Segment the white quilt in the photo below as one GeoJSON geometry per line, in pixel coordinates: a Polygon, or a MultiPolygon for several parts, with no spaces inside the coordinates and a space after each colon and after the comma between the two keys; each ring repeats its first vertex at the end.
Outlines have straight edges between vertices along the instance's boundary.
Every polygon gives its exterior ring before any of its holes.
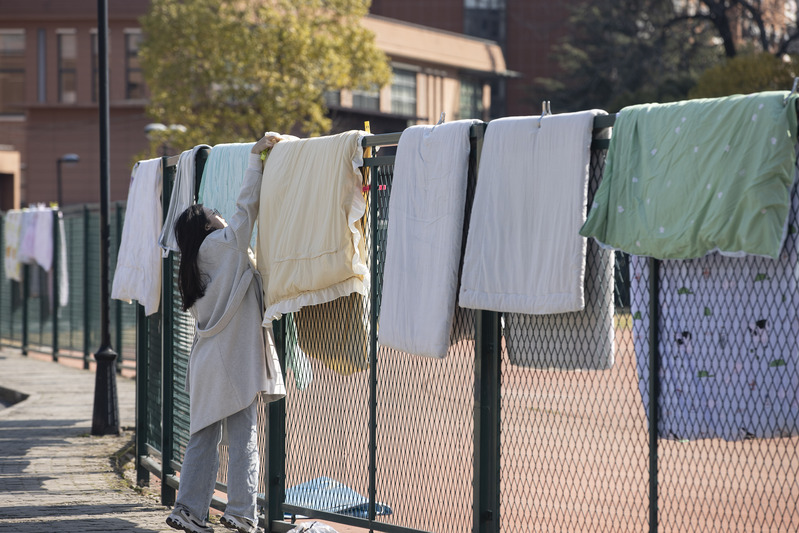
{"type": "Polygon", "coordinates": [[[490,122],[485,135],[465,254],[459,301],[460,307],[531,314],[548,314],[578,311],[585,308],[583,282],[585,268],[586,239],[578,233],[585,220],[591,143],[594,117],[605,111],[592,110],[542,117],[508,117],[490,122]]]}
{"type": "Polygon", "coordinates": [[[440,358],[445,357],[448,351],[457,295],[459,266],[461,256],[469,154],[470,150],[469,129],[475,121],[464,120],[433,126],[415,126],[404,130],[398,144],[388,213],[389,217],[380,317],[379,341],[381,345],[412,354],[440,358]]]}
{"type": "Polygon", "coordinates": [[[259,231],[257,240],[258,268],[264,281],[266,305],[264,324],[306,306],[326,303],[355,292],[365,296],[369,291],[370,276],[366,258],[362,217],[366,211],[361,173],[357,170],[363,163],[363,150],[360,143],[366,133],[354,130],[330,136],[281,141],[271,149],[264,166],[258,221],[259,231]]]}

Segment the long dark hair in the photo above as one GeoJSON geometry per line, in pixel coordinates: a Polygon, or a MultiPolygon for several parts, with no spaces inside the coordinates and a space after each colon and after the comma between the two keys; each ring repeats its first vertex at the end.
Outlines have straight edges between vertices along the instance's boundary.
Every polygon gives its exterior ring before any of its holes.
{"type": "Polygon", "coordinates": [[[197,262],[199,249],[204,239],[214,230],[206,228],[209,222],[201,204],[195,204],[183,211],[175,223],[175,234],[180,253],[180,262],[178,276],[178,284],[183,303],[183,311],[186,311],[193,306],[195,302],[205,294],[206,280],[200,271],[197,262]]]}

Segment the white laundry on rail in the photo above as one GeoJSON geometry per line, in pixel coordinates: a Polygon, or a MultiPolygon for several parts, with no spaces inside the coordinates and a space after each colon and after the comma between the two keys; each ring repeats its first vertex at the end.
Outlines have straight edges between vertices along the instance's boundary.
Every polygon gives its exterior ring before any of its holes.
{"type": "Polygon", "coordinates": [[[281,141],[273,147],[265,162],[260,202],[257,265],[264,281],[265,301],[265,323],[306,306],[325,303],[356,292],[364,296],[368,293],[370,277],[366,260],[362,219],[366,210],[361,173],[357,170],[363,163],[363,151],[360,142],[366,132],[350,131],[331,136],[281,141]]]}
{"type": "Polygon", "coordinates": [[[578,311],[584,308],[584,284],[586,241],[578,232],[586,218],[587,185],[594,118],[605,111],[593,110],[540,117],[511,117],[491,121],[486,130],[466,247],[459,299],[460,307],[532,314],[548,314],[578,311]]]}
{"type": "Polygon", "coordinates": [[[380,313],[379,341],[381,345],[412,354],[438,358],[446,357],[449,348],[456,305],[462,249],[470,146],[470,127],[478,121],[463,120],[432,126],[414,126],[403,130],[398,144],[388,211],[389,220],[380,313]]]}
{"type": "Polygon", "coordinates": [[[161,157],[137,162],[133,167],[127,202],[127,207],[111,294],[112,298],[127,301],[138,300],[145,309],[145,314],[149,316],[157,311],[160,303],[161,285],[161,264],[162,256],[159,241],[162,225],[162,206],[161,202],[162,180],[161,157]]]}

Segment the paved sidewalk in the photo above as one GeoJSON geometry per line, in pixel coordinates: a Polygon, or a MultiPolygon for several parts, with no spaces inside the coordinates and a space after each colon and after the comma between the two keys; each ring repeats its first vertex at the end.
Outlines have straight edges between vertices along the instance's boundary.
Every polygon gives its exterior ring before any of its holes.
{"type": "Polygon", "coordinates": [[[145,533],[174,531],[164,523],[168,510],[137,492],[114,472],[110,457],[131,445],[135,418],[135,385],[132,380],[118,377],[117,384],[121,426],[124,430],[120,436],[94,437],[90,435],[95,381],[95,373],[22,356],[16,349],[0,348],[0,392],[17,391],[30,397],[0,411],[0,532],[29,533],[137,532],[145,533]]]}

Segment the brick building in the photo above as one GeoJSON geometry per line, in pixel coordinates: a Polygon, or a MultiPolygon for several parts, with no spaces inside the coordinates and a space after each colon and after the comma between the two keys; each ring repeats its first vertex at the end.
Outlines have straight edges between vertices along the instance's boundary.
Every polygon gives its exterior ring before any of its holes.
{"type": "MultiPolygon", "coordinates": [[[[99,202],[99,116],[96,91],[98,66],[96,1],[92,0],[0,0],[0,210],[5,210],[39,202],[57,201],[57,176],[62,175],[62,205],[99,202]],[[76,154],[80,161],[72,164],[64,155],[76,154]]],[[[497,78],[507,75],[504,57],[497,42],[372,15],[362,22],[376,34],[377,43],[389,56],[394,72],[393,84],[371,93],[346,91],[327,95],[335,131],[363,127],[363,120],[370,120],[373,132],[399,131],[410,124],[435,122],[443,110],[449,119],[491,117],[491,87],[497,78]]],[[[109,0],[109,56],[111,201],[124,200],[127,196],[131,165],[149,147],[144,126],[158,120],[146,115],[147,91],[138,60],[138,50],[143,38],[138,19],[147,11],[149,0],[109,0]]]]}
{"type": "MultiPolygon", "coordinates": [[[[498,79],[493,86],[493,117],[540,114],[542,104],[532,99],[528,88],[535,79],[541,77],[553,77],[557,72],[557,64],[551,58],[552,49],[566,34],[570,6],[576,4],[577,0],[558,2],[539,0],[437,0],[433,2],[422,0],[372,0],[371,13],[439,28],[444,30],[472,35],[497,42],[502,48],[508,70],[518,73],[516,77],[498,79]]],[[[553,94],[553,106],[556,99],[553,94]]]]}

